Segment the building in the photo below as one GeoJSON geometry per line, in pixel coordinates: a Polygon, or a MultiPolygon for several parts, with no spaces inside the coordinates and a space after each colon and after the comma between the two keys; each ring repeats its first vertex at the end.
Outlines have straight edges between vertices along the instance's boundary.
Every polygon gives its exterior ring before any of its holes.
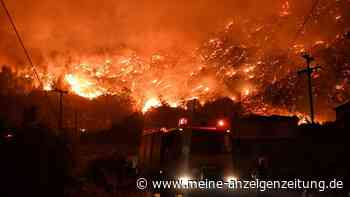
{"type": "Polygon", "coordinates": [[[299,119],[297,117],[279,116],[275,115],[269,116],[264,116],[252,114],[236,120],[232,122],[232,131],[234,143],[233,152],[233,156],[235,163],[236,171],[240,172],[240,176],[248,178],[255,173],[259,165],[262,163],[269,172],[265,172],[270,175],[288,175],[287,171],[291,172],[289,166],[291,163],[290,155],[293,151],[293,147],[298,146],[297,140],[298,132],[298,123],[299,119]]]}
{"type": "Polygon", "coordinates": [[[334,109],[336,113],[336,122],[335,122],[337,127],[340,128],[349,128],[350,126],[350,100],[349,100],[344,103],[340,105],[335,108],[334,109]]]}
{"type": "Polygon", "coordinates": [[[299,119],[295,116],[291,117],[287,116],[277,116],[279,115],[265,116],[252,114],[234,121],[232,123],[234,131],[234,138],[240,138],[244,139],[248,138],[252,139],[252,138],[256,139],[267,138],[283,138],[295,136],[298,125],[299,119]]]}

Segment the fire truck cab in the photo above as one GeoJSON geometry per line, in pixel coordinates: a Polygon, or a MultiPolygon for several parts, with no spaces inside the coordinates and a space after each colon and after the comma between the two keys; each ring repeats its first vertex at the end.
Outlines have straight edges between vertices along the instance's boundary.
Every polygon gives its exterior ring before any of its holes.
{"type": "Polygon", "coordinates": [[[173,179],[202,180],[206,179],[215,180],[230,180],[235,179],[233,168],[232,147],[232,138],[231,131],[227,123],[223,120],[217,121],[217,125],[213,127],[203,127],[187,126],[187,119],[180,119],[178,128],[167,128],[149,129],[144,131],[141,140],[139,152],[139,168],[143,174],[153,177],[163,177],[169,179],[173,179]]]}

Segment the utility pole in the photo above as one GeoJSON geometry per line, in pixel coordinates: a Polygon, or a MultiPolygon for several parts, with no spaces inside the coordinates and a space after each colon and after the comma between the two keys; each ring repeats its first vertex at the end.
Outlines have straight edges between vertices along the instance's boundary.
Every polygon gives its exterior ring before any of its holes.
{"type": "Polygon", "coordinates": [[[318,66],[314,67],[311,67],[311,63],[315,60],[312,56],[306,53],[307,54],[302,55],[306,62],[307,68],[302,70],[298,71],[298,75],[300,75],[306,73],[308,78],[308,87],[309,101],[310,109],[311,123],[314,124],[314,111],[313,100],[312,83],[312,73],[318,69],[322,67],[318,66]]]}
{"type": "Polygon", "coordinates": [[[63,128],[63,98],[64,94],[68,94],[68,91],[65,91],[57,88],[52,91],[59,93],[59,114],[58,123],[58,127],[60,131],[61,132],[63,128]]]}

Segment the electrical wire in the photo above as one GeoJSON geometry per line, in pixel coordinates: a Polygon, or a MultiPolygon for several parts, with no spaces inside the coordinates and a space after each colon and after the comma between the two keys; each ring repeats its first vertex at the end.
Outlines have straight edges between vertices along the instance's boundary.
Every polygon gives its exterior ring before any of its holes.
{"type": "MultiPolygon", "coordinates": [[[[33,74],[34,72],[35,77],[39,82],[40,86],[43,87],[43,83],[39,75],[33,62],[29,52],[25,46],[23,40],[20,35],[18,30],[12,17],[4,1],[5,0],[0,0],[2,6],[7,16],[12,28],[15,33],[18,40],[24,52],[25,56],[29,63],[32,68],[33,74]]],[[[53,105],[51,103],[49,96],[48,96],[46,91],[44,91],[49,107],[50,109],[51,107],[51,112],[53,113],[55,118],[57,119],[56,114],[53,109],[53,105]]]]}

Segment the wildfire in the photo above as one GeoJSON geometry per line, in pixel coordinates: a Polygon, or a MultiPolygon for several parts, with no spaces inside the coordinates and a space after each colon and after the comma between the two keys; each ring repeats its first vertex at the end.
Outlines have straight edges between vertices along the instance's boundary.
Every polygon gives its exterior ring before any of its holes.
{"type": "Polygon", "coordinates": [[[45,85],[44,83],[43,90],[46,91],[52,91],[53,89],[52,84],[50,83],[46,83],[45,85]]]}
{"type": "Polygon", "coordinates": [[[148,110],[152,108],[161,106],[161,102],[157,99],[156,98],[152,98],[150,99],[149,99],[145,102],[143,107],[142,110],[143,113],[147,112],[148,110]]]}
{"type": "Polygon", "coordinates": [[[102,95],[103,95],[103,91],[99,88],[93,83],[81,77],[70,74],[65,75],[65,79],[70,86],[71,91],[78,95],[89,99],[93,99],[102,95]]]}
{"type": "MultiPolygon", "coordinates": [[[[72,55],[63,58],[66,65],[60,72],[51,67],[44,71],[39,72],[44,82],[42,89],[48,91],[53,90],[57,78],[62,75],[69,90],[75,94],[90,99],[94,99],[102,95],[125,95],[137,102],[137,108],[145,113],[153,107],[157,107],[165,103],[172,107],[178,107],[183,103],[194,98],[203,103],[221,97],[228,97],[237,102],[242,102],[249,99],[257,99],[256,103],[247,103],[245,108],[254,108],[251,112],[268,114],[272,112],[283,115],[298,114],[298,111],[306,111],[306,109],[298,109],[297,106],[304,106],[306,100],[295,75],[301,66],[300,56],[301,52],[326,49],[331,50],[335,49],[337,42],[341,43],[339,49],[346,48],[342,36],[334,37],[335,43],[331,43],[332,34],[325,37],[312,35],[311,38],[306,37],[307,33],[303,31],[300,35],[305,37],[289,46],[282,46],[283,42],[290,43],[294,36],[277,34],[284,24],[289,24],[286,32],[290,32],[294,26],[298,29],[302,21],[293,21],[306,18],[298,16],[290,10],[297,7],[296,3],[289,1],[284,1],[280,10],[275,11],[273,20],[256,20],[240,17],[236,17],[225,25],[223,30],[214,33],[186,55],[181,51],[172,50],[144,55],[130,49],[115,49],[102,55],[82,56],[72,55]],[[266,100],[271,102],[270,107],[266,107],[266,100]],[[275,109],[284,108],[283,112],[275,109]],[[260,101],[257,96],[264,97],[260,101]],[[320,39],[315,42],[315,38],[320,39]],[[294,17],[285,17],[291,15],[294,17]]],[[[348,86],[342,85],[340,81],[348,82],[349,68],[346,58],[340,57],[341,52],[331,51],[326,53],[330,55],[336,54],[336,65],[327,65],[331,69],[337,70],[341,75],[329,85],[335,91],[344,92],[348,91],[348,86]],[[341,67],[337,65],[345,65],[341,67]]],[[[339,23],[345,20],[345,15],[332,11],[333,16],[339,23]]],[[[315,89],[322,89],[321,81],[315,83],[315,89]]],[[[23,76],[34,79],[27,71],[23,76]]],[[[306,121],[306,116],[300,114],[301,120],[306,121]]],[[[60,65],[60,63],[47,61],[52,65],[60,65]]],[[[332,62],[317,57],[321,62],[332,62]]],[[[337,34],[342,35],[340,29],[337,34]]],[[[330,95],[321,95],[325,98],[330,95]]],[[[307,25],[312,24],[311,20],[307,25]]]]}
{"type": "Polygon", "coordinates": [[[280,16],[282,17],[290,15],[290,5],[289,1],[285,1],[283,5],[282,6],[282,10],[280,12],[280,16]]]}
{"type": "MultiPolygon", "coordinates": [[[[152,108],[154,108],[162,106],[162,102],[159,99],[155,98],[151,98],[145,101],[147,102],[144,103],[141,111],[144,113],[145,113],[151,109],[152,108]]],[[[179,107],[179,105],[175,102],[166,101],[166,104],[173,108],[179,107]]]]}

